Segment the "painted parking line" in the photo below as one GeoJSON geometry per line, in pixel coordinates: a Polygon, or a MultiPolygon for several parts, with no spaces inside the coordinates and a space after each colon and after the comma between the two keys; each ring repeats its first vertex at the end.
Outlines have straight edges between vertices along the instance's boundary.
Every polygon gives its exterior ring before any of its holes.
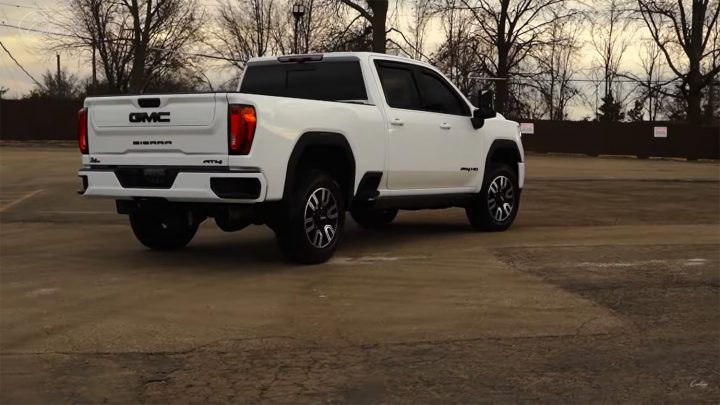
{"type": "Polygon", "coordinates": [[[22,197],[28,193],[24,192],[2,192],[2,195],[0,195],[0,203],[8,203],[22,197]]]}
{"type": "Polygon", "coordinates": [[[700,266],[705,264],[709,260],[702,258],[690,258],[686,259],[654,259],[633,261],[621,262],[580,262],[575,265],[581,267],[602,268],[624,268],[648,266],[666,265],[683,266],[700,266]]]}
{"type": "Polygon", "coordinates": [[[5,212],[5,211],[22,202],[27,200],[43,191],[41,188],[40,190],[36,190],[28,193],[12,201],[11,202],[0,207],[0,213],[5,212]]]}

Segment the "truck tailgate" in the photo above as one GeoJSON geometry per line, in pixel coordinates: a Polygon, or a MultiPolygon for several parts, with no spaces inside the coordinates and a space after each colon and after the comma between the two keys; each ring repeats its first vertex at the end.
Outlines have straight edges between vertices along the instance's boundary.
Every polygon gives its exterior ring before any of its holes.
{"type": "Polygon", "coordinates": [[[125,96],[88,98],[84,104],[88,109],[88,140],[90,155],[95,158],[91,163],[119,165],[159,165],[166,164],[194,166],[201,165],[227,165],[228,146],[227,131],[227,93],[207,93],[205,94],[180,94],[125,96]]]}

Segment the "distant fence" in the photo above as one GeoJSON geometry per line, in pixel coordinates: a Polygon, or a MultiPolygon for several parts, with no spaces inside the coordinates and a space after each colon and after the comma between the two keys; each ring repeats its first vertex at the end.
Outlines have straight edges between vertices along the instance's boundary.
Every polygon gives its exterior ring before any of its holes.
{"type": "MultiPolygon", "coordinates": [[[[526,121],[533,124],[533,134],[523,134],[523,143],[527,151],[543,153],[565,153],[584,154],[592,156],[603,155],[628,155],[642,157],[678,157],[692,159],[720,159],[720,126],[690,126],[685,124],[661,122],[614,123],[563,121],[526,121]],[[663,134],[663,129],[666,137],[655,137],[663,134]]],[[[0,140],[75,140],[77,111],[82,107],[82,100],[0,100],[0,140]]]]}
{"type": "Polygon", "coordinates": [[[527,121],[533,124],[533,134],[523,134],[523,144],[526,150],[543,153],[567,153],[584,154],[592,156],[603,155],[630,155],[642,158],[653,157],[678,157],[692,159],[720,159],[720,126],[692,126],[680,123],[660,122],[610,123],[575,121],[527,121]]]}
{"type": "Polygon", "coordinates": [[[83,104],[82,100],[25,99],[27,100],[0,100],[0,139],[5,140],[76,140],[76,127],[77,113],[83,104]]]}

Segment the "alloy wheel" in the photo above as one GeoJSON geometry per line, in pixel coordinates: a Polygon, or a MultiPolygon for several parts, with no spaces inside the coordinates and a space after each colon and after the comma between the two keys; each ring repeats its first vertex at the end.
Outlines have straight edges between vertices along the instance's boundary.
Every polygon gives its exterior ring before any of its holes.
{"type": "Polygon", "coordinates": [[[304,224],[306,236],[309,242],[316,248],[324,248],[331,244],[336,235],[339,221],[339,211],[337,201],[333,193],[328,188],[318,188],[310,194],[305,206],[304,217],[304,224]]]}
{"type": "Polygon", "coordinates": [[[503,223],[511,216],[515,202],[515,192],[514,187],[509,178],[503,175],[499,175],[493,179],[488,188],[488,193],[487,198],[488,204],[488,208],[492,217],[499,223],[503,223]]]}

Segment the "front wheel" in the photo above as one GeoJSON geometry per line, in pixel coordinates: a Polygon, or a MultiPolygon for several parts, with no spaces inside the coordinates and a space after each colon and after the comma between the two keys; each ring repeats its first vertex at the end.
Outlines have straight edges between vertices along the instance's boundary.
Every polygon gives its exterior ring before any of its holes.
{"type": "Polygon", "coordinates": [[[509,228],[515,220],[518,211],[520,200],[520,190],[516,171],[504,164],[492,165],[486,175],[481,192],[470,206],[466,207],[466,213],[472,227],[477,230],[486,231],[503,231],[509,228]]]}
{"type": "Polygon", "coordinates": [[[155,250],[175,250],[183,248],[192,240],[198,230],[198,225],[192,217],[190,212],[183,210],[169,210],[164,212],[148,210],[139,210],[130,214],[130,222],[132,230],[138,241],[148,248],[155,250]]]}
{"type": "Polygon", "coordinates": [[[299,184],[293,191],[289,201],[289,216],[286,223],[277,231],[279,245],[288,259],[301,264],[315,264],[327,261],[334,253],[344,228],[345,212],[344,198],[341,189],[335,179],[323,172],[316,170],[311,170],[306,173],[299,184]]]}

